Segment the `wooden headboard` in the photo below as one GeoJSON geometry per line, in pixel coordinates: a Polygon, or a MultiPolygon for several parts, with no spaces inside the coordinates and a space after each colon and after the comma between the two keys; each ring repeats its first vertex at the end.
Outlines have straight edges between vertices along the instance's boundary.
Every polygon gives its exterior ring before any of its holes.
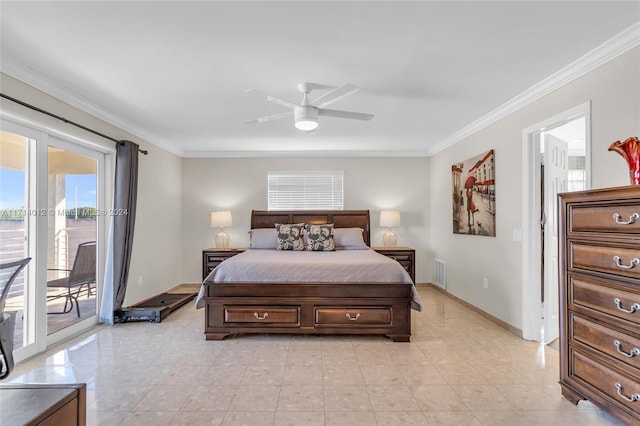
{"type": "Polygon", "coordinates": [[[310,210],[280,211],[252,210],[251,221],[251,229],[266,228],[273,228],[277,222],[286,224],[297,223],[318,224],[333,223],[336,228],[350,228],[355,227],[364,229],[363,236],[364,242],[370,246],[370,217],[369,210],[320,210],[316,211],[310,210]]]}

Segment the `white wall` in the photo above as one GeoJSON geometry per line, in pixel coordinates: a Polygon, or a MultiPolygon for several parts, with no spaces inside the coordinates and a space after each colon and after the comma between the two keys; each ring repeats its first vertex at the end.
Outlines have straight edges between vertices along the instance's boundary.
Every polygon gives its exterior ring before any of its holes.
{"type": "Polygon", "coordinates": [[[182,167],[182,159],[158,147],[150,147],[148,156],[140,156],[139,164],[138,200],[137,205],[136,224],[128,287],[124,304],[128,306],[176,286],[181,283],[182,255],[182,187],[181,183],[182,167]]]}
{"type": "Polygon", "coordinates": [[[592,188],[629,185],[626,162],[617,154],[606,150],[613,141],[640,135],[640,47],[628,52],[449,148],[431,158],[430,176],[431,200],[431,246],[433,255],[447,261],[447,279],[449,292],[517,328],[522,329],[522,243],[512,241],[512,230],[525,228],[522,222],[522,130],[591,99],[592,111],[592,188]],[[496,238],[452,234],[451,177],[451,165],[490,149],[495,149],[496,191],[496,238]],[[484,277],[489,279],[489,289],[484,289],[481,282],[484,277]]]}
{"type": "Polygon", "coordinates": [[[251,209],[267,209],[267,172],[271,170],[312,170],[317,169],[344,170],[344,191],[345,209],[369,209],[371,213],[371,229],[372,245],[382,245],[382,235],[385,230],[377,225],[380,210],[391,209],[400,210],[402,225],[394,230],[398,237],[398,246],[412,246],[416,251],[416,282],[430,282],[429,268],[426,262],[429,249],[429,158],[352,158],[255,158],[183,159],[182,171],[183,217],[183,282],[202,282],[202,249],[215,246],[214,237],[217,230],[210,228],[209,217],[212,210],[232,210],[234,226],[225,230],[230,236],[230,247],[246,247],[249,242],[248,234],[251,209]]]}
{"type": "MultiPolygon", "coordinates": [[[[139,185],[135,235],[128,288],[125,300],[125,306],[132,304],[175,286],[180,283],[182,253],[181,224],[182,209],[181,202],[181,158],[174,155],[146,141],[59,100],[11,77],[1,73],[2,89],[3,93],[93,129],[114,138],[132,140],[150,152],[147,156],[140,155],[139,168],[139,185]],[[143,277],[143,285],[138,285],[139,276],[143,277]]],[[[55,119],[2,99],[1,106],[3,111],[10,112],[48,127],[92,142],[96,145],[113,148],[113,142],[96,136],[55,119]]]]}

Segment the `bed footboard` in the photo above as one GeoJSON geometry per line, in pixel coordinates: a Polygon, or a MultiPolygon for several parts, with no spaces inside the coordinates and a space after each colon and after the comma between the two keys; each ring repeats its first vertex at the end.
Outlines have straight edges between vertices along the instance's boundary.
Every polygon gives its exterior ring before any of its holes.
{"type": "Polygon", "coordinates": [[[412,289],[410,284],[391,284],[369,283],[354,284],[300,283],[275,284],[237,283],[207,283],[205,302],[205,335],[207,340],[220,340],[230,335],[244,333],[309,334],[345,334],[384,335],[395,341],[408,342],[411,334],[411,311],[412,289]]]}

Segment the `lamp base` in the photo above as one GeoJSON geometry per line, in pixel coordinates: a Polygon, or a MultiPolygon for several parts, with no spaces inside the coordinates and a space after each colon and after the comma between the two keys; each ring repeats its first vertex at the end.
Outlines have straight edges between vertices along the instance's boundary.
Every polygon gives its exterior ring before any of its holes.
{"type": "Polygon", "coordinates": [[[389,229],[388,231],[384,233],[383,238],[383,243],[384,247],[396,247],[397,243],[397,236],[389,229]]]}
{"type": "Polygon", "coordinates": [[[228,248],[229,246],[229,235],[221,228],[220,232],[215,236],[215,240],[216,248],[228,248]]]}

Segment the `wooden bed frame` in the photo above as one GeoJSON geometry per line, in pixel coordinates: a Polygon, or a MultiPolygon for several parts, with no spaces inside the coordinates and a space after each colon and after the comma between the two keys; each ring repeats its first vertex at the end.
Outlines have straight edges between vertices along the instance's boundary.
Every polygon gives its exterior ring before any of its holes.
{"type": "MultiPolygon", "coordinates": [[[[351,334],[384,335],[395,341],[409,342],[411,331],[411,315],[412,285],[404,283],[268,283],[235,282],[231,283],[206,283],[205,304],[205,335],[207,340],[220,340],[230,335],[241,333],[317,334],[351,334]]],[[[365,244],[370,245],[369,210],[319,211],[271,211],[253,210],[251,218],[251,229],[274,227],[275,223],[303,223],[313,224],[334,223],[334,227],[358,227],[363,229],[365,244]]]]}

